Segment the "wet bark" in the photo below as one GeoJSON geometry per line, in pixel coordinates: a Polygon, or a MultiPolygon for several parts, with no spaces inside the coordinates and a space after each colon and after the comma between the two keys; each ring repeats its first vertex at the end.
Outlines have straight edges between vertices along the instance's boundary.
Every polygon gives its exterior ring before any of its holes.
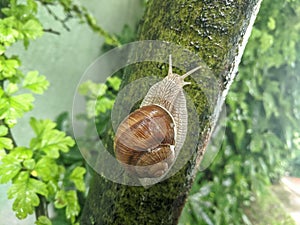
{"type": "MultiPolygon", "coordinates": [[[[248,0],[240,1],[222,0],[218,1],[206,0],[199,1],[193,0],[150,0],[139,28],[139,40],[160,40],[177,44],[194,53],[203,60],[213,73],[212,74],[217,81],[219,90],[214,100],[214,110],[206,110],[207,104],[203,100],[204,96],[198,94],[199,90],[192,85],[185,90],[196,106],[200,123],[200,129],[197,147],[193,156],[176,174],[168,179],[149,187],[141,187],[123,185],[112,182],[95,173],[81,219],[81,224],[85,225],[94,224],[120,224],[124,225],[145,224],[177,224],[200,162],[216,118],[230,86],[237,72],[237,68],[252,28],[253,22],[258,12],[261,0],[248,0]]],[[[149,64],[135,65],[130,69],[130,73],[124,75],[123,86],[132,81],[143,76],[154,74],[166,74],[165,66],[149,64]]],[[[187,145],[180,151],[187,151],[191,147],[187,145]]],[[[189,121],[189,125],[193,126],[193,121],[189,121]]]]}

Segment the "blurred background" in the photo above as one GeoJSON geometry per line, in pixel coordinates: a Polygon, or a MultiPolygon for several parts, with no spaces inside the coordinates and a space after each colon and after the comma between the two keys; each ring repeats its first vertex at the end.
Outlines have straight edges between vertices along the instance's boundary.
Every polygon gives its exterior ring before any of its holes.
{"type": "MultiPolygon", "coordinates": [[[[225,136],[217,134],[213,143],[209,147],[202,169],[198,173],[189,198],[181,217],[180,224],[222,224],[291,225],[300,224],[300,99],[300,13],[300,2],[291,0],[263,0],[262,5],[244,54],[237,77],[226,100],[226,116],[219,124],[225,132],[225,136]]],[[[13,134],[18,144],[27,146],[32,135],[28,121],[30,117],[55,119],[62,113],[67,112],[71,113],[73,97],[78,83],[88,66],[99,56],[111,47],[85,24],[81,24],[74,20],[70,20],[66,23],[71,30],[67,30],[42,6],[38,14],[43,26],[57,30],[60,34],[45,33],[41,38],[31,42],[27,51],[20,42],[9,49],[9,54],[17,54],[22,60],[22,71],[37,70],[46,75],[51,85],[44,95],[36,97],[35,108],[24,116],[13,129],[13,134]]],[[[114,34],[122,44],[134,40],[137,25],[143,14],[146,1],[136,0],[110,1],[97,0],[80,1],[95,17],[99,25],[110,34],[114,34]]],[[[34,215],[22,221],[16,219],[11,207],[12,202],[7,200],[6,191],[9,185],[0,185],[0,224],[34,224],[34,215]]],[[[59,6],[51,8],[58,16],[63,16],[63,10],[59,6]]],[[[105,119],[98,121],[103,126],[105,119]]]]}

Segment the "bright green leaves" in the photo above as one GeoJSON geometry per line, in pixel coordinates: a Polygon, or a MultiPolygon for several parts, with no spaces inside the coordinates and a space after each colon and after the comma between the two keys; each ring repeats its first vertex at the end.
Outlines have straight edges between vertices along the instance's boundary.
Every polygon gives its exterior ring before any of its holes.
{"type": "Polygon", "coordinates": [[[65,178],[64,180],[60,180],[57,184],[63,184],[63,187],[57,186],[57,191],[52,193],[56,196],[54,196],[54,204],[55,208],[59,209],[63,209],[65,212],[66,218],[71,221],[72,224],[75,224],[76,218],[78,217],[80,210],[80,206],[78,202],[78,199],[76,189],[79,191],[84,191],[85,189],[84,179],[84,175],[87,171],[82,167],[78,167],[80,166],[74,168],[70,174],[67,172],[64,174],[65,178]],[[72,181],[73,185],[71,183],[72,181]]]}
{"type": "Polygon", "coordinates": [[[117,77],[108,77],[107,80],[110,86],[116,91],[118,91],[120,87],[121,83],[121,79],[117,77]]]}
{"type": "Polygon", "coordinates": [[[21,37],[24,41],[24,46],[27,47],[28,47],[30,38],[31,39],[35,39],[38,37],[42,36],[43,32],[43,28],[39,21],[35,19],[31,19],[24,23],[21,29],[22,35],[21,37]]]}
{"type": "Polygon", "coordinates": [[[13,209],[16,213],[16,216],[21,219],[34,212],[34,208],[38,206],[40,202],[39,196],[42,196],[49,200],[54,200],[57,192],[64,193],[63,197],[57,197],[62,201],[63,199],[66,203],[65,208],[67,218],[74,222],[79,213],[80,209],[78,202],[76,189],[80,191],[85,191],[84,177],[86,170],[79,166],[67,171],[64,166],[59,164],[57,160],[61,155],[62,152],[68,152],[70,147],[74,145],[74,140],[63,132],[56,129],[56,123],[49,120],[37,120],[32,118],[30,123],[36,135],[30,142],[30,149],[25,147],[17,147],[12,150],[12,143],[8,142],[9,138],[2,137],[8,134],[8,129],[4,126],[0,126],[0,143],[11,149],[8,154],[4,155],[0,167],[0,183],[6,183],[12,180],[12,185],[8,191],[8,198],[14,198],[13,209]],[[65,187],[67,189],[71,188],[75,191],[65,191],[65,187]]]}
{"type": "Polygon", "coordinates": [[[40,181],[30,177],[28,172],[23,171],[19,173],[17,177],[13,180],[12,186],[9,189],[7,194],[9,199],[14,198],[13,209],[16,213],[16,215],[19,219],[23,219],[27,217],[28,214],[32,214],[34,212],[34,208],[39,205],[40,200],[39,199],[38,194],[43,196],[47,196],[48,193],[46,184],[40,181]]]}
{"type": "Polygon", "coordinates": [[[79,191],[85,191],[84,176],[86,171],[83,167],[77,166],[72,171],[66,170],[64,166],[58,164],[57,159],[61,156],[61,152],[68,152],[70,147],[74,145],[74,140],[66,135],[64,132],[55,129],[56,125],[55,123],[49,120],[37,120],[33,118],[29,122],[36,135],[37,136],[30,141],[30,146],[35,154],[44,154],[36,163],[35,165],[29,163],[30,167],[34,165],[31,172],[31,175],[38,178],[46,184],[51,199],[55,199],[55,207],[60,209],[65,207],[66,218],[74,223],[80,211],[80,207],[78,201],[76,189],[79,191]],[[67,191],[70,187],[76,190],[67,191]]]}
{"type": "Polygon", "coordinates": [[[0,43],[6,46],[10,46],[15,42],[19,40],[23,40],[25,48],[27,48],[29,44],[29,40],[39,38],[43,33],[43,27],[39,21],[36,17],[37,9],[37,5],[33,0],[28,0],[26,4],[11,4],[9,8],[5,8],[1,10],[7,17],[4,19],[0,20],[0,43]]]}
{"type": "Polygon", "coordinates": [[[13,144],[11,139],[6,137],[5,137],[8,133],[8,128],[4,127],[6,126],[0,125],[0,151],[4,149],[9,150],[13,148],[13,144]]]}
{"type": "Polygon", "coordinates": [[[2,159],[2,163],[0,165],[0,183],[6,183],[13,179],[21,170],[22,168],[22,166],[19,160],[16,160],[16,159],[13,155],[9,154],[2,159]]]}
{"type": "Polygon", "coordinates": [[[15,19],[12,17],[7,17],[9,18],[1,19],[0,20],[0,44],[6,47],[11,45],[18,40],[19,35],[19,31],[14,27],[15,19]]]}
{"type": "Polygon", "coordinates": [[[87,124],[86,135],[86,139],[85,141],[89,143],[90,139],[94,138],[89,135],[90,130],[90,126],[95,126],[94,121],[96,122],[97,131],[100,136],[105,132],[105,130],[109,124],[111,110],[113,106],[118,90],[120,86],[121,80],[116,74],[114,77],[109,77],[105,83],[95,83],[91,81],[87,81],[79,86],[79,93],[85,97],[86,101],[86,114],[81,115],[80,119],[86,120],[87,124]],[[90,122],[93,121],[93,123],[90,122]]]}
{"type": "Polygon", "coordinates": [[[18,59],[10,58],[12,59],[7,59],[3,56],[0,56],[0,80],[1,80],[5,78],[10,78],[16,75],[17,69],[20,65],[20,61],[18,59]]]}
{"type": "Polygon", "coordinates": [[[276,27],[276,22],[274,18],[273,17],[269,17],[269,19],[267,25],[270,30],[274,30],[276,27]]]}
{"type": "Polygon", "coordinates": [[[105,113],[111,109],[114,103],[115,95],[114,91],[115,93],[119,89],[121,82],[120,78],[116,77],[109,77],[106,83],[95,83],[91,81],[88,81],[82,84],[79,89],[80,94],[84,95],[87,99],[86,108],[87,115],[88,119],[96,117],[100,114],[104,114],[105,113]],[[109,90],[112,89],[112,91],[109,90]]]}
{"type": "MultiPolygon", "coordinates": [[[[33,157],[32,151],[24,147],[17,147],[10,151],[9,154],[5,155],[2,159],[2,163],[0,165],[0,183],[6,183],[11,180],[20,172],[23,167],[24,169],[24,165],[23,163],[27,161],[25,160],[29,160],[33,157]]],[[[27,165],[29,165],[29,162],[27,162],[27,165]]]]}
{"type": "Polygon", "coordinates": [[[48,88],[49,84],[49,82],[47,81],[45,76],[43,76],[39,75],[38,71],[30,71],[26,76],[23,82],[23,86],[28,89],[32,91],[34,93],[39,94],[43,94],[44,91],[48,88]]]}
{"type": "Polygon", "coordinates": [[[86,172],[86,169],[82,167],[76,167],[72,172],[69,179],[74,183],[77,190],[84,192],[85,190],[84,176],[86,172]]]}
{"type": "Polygon", "coordinates": [[[74,223],[76,218],[79,214],[80,210],[80,207],[78,203],[78,200],[76,192],[74,190],[68,191],[60,190],[62,191],[57,192],[54,204],[56,208],[64,208],[65,206],[66,218],[70,220],[71,220],[72,223],[74,223]]]}
{"type": "Polygon", "coordinates": [[[42,157],[36,164],[36,165],[33,172],[32,171],[33,176],[37,177],[41,179],[46,182],[50,181],[51,180],[55,180],[59,174],[59,167],[54,159],[47,157],[42,157]]]}
{"type": "MultiPolygon", "coordinates": [[[[103,97],[101,98],[100,99],[96,101],[96,105],[95,109],[97,110],[94,110],[95,114],[91,113],[94,111],[90,110],[88,111],[90,116],[93,117],[99,115],[100,113],[104,113],[108,110],[110,110],[113,106],[114,102],[115,101],[106,97],[103,97]]],[[[90,109],[91,109],[93,105],[91,104],[89,108],[90,109]]]]}
{"type": "Polygon", "coordinates": [[[33,107],[32,102],[34,101],[34,97],[30,94],[22,94],[18,95],[10,96],[5,95],[4,91],[0,88],[0,120],[4,120],[4,121],[9,127],[13,127],[16,123],[17,122],[17,118],[21,118],[25,112],[26,112],[30,111],[33,107]]]}
{"type": "MultiPolygon", "coordinates": [[[[18,69],[20,62],[17,58],[13,57],[9,59],[3,56],[0,56],[0,81],[5,79],[9,81],[5,87],[0,87],[0,120],[4,120],[7,126],[12,127],[16,124],[18,118],[22,118],[23,114],[29,111],[33,108],[33,104],[34,98],[31,93],[27,93],[17,94],[19,87],[18,85],[22,80],[23,75],[18,69]]],[[[30,90],[34,93],[41,94],[46,90],[49,85],[49,83],[44,76],[39,75],[37,71],[30,71],[26,76],[23,82],[23,87],[30,90]]]]}
{"type": "Polygon", "coordinates": [[[19,94],[21,95],[12,96],[8,98],[9,108],[7,111],[7,115],[6,118],[13,120],[13,119],[22,117],[24,112],[26,112],[30,111],[33,107],[32,103],[34,99],[32,95],[30,94],[19,94]]]}
{"type": "Polygon", "coordinates": [[[93,82],[89,80],[82,84],[79,88],[79,93],[83,95],[87,95],[92,98],[95,98],[100,97],[104,95],[107,89],[107,86],[105,84],[101,83],[100,84],[96,83],[93,82]]]}
{"type": "Polygon", "coordinates": [[[17,147],[12,150],[2,158],[0,166],[0,183],[6,183],[13,179],[18,175],[22,168],[26,167],[27,166],[33,168],[34,164],[34,162],[32,159],[32,151],[24,147],[17,147]]]}
{"type": "Polygon", "coordinates": [[[52,223],[50,219],[48,217],[44,216],[40,216],[36,222],[34,223],[37,225],[52,225],[52,223]]]}
{"type": "Polygon", "coordinates": [[[34,150],[39,150],[44,152],[50,158],[58,158],[59,156],[59,151],[66,152],[68,151],[70,147],[74,145],[74,140],[66,135],[64,132],[55,129],[53,128],[57,125],[55,123],[49,120],[36,120],[35,118],[31,118],[30,123],[30,124],[34,131],[36,135],[36,137],[32,139],[30,143],[30,147],[34,150]]]}
{"type": "MultiPolygon", "coordinates": [[[[28,214],[32,214],[42,198],[48,202],[52,202],[56,199],[64,201],[64,205],[58,207],[65,209],[66,218],[75,225],[80,209],[77,196],[78,191],[85,191],[84,178],[86,171],[82,166],[82,159],[79,151],[74,154],[75,148],[71,154],[68,149],[74,145],[74,140],[63,132],[57,129],[56,124],[49,120],[39,120],[32,118],[30,124],[36,136],[30,142],[30,147],[16,147],[8,130],[15,125],[18,119],[33,108],[34,94],[43,94],[50,84],[45,78],[36,71],[30,71],[25,76],[19,68],[22,64],[17,56],[8,57],[5,50],[17,42],[22,41],[26,49],[30,41],[43,35],[44,29],[37,16],[38,10],[38,1],[32,0],[19,1],[15,0],[7,0],[7,8],[1,8],[2,16],[0,20],[0,141],[0,183],[11,182],[12,185],[8,192],[8,197],[14,199],[13,208],[18,218],[24,219],[28,214]],[[56,198],[56,193],[61,194],[56,198]],[[72,157],[76,155],[76,161],[72,157]]],[[[70,18],[78,18],[85,22],[95,31],[105,36],[107,42],[117,45],[117,41],[100,27],[85,8],[75,4],[72,0],[42,0],[40,6],[57,5],[62,7],[67,17],[60,22],[64,23],[70,18]]],[[[107,90],[106,85],[95,85],[90,94],[96,96],[93,102],[102,101],[99,112],[111,107],[111,102],[107,101],[108,96],[104,96],[107,90]],[[99,94],[104,98],[98,99],[99,94]]],[[[42,216],[35,223],[39,225],[50,225],[51,221],[46,217],[42,216]]],[[[117,80],[113,78],[110,82],[113,90],[117,89],[119,85],[117,80]]],[[[50,12],[49,16],[53,16],[58,20],[54,12],[50,12]]],[[[48,12],[53,10],[49,8],[48,12]]]]}

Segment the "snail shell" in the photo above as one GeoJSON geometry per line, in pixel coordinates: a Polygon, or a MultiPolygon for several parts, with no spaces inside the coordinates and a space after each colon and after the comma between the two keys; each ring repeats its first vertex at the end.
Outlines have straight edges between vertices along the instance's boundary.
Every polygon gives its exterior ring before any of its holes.
{"type": "Polygon", "coordinates": [[[169,68],[168,75],[162,81],[158,82],[151,87],[142,102],[140,108],[131,113],[122,121],[117,130],[114,142],[115,155],[118,160],[130,174],[138,176],[140,178],[149,178],[160,177],[167,173],[171,167],[184,143],[187,131],[188,118],[185,95],[182,87],[190,83],[183,80],[191,74],[201,68],[197,67],[181,76],[172,72],[172,63],[170,54],[169,59],[169,68]]]}

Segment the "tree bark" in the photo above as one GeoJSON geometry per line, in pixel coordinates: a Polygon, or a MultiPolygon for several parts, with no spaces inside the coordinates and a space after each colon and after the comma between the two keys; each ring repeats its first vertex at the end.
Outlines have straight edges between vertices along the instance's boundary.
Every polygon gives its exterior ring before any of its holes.
{"type": "MultiPolygon", "coordinates": [[[[88,197],[81,218],[81,224],[85,225],[92,224],[120,224],[124,225],[145,224],[177,224],[178,220],[187,197],[213,127],[212,115],[217,115],[223,103],[229,88],[237,72],[237,68],[252,28],[253,22],[258,12],[261,0],[246,0],[242,1],[232,0],[204,0],[200,1],[194,0],[149,0],[143,20],[139,28],[139,40],[160,40],[175,43],[197,54],[209,66],[218,82],[220,91],[215,100],[215,108],[211,111],[203,109],[208,105],[197,103],[202,101],[196,93],[200,91],[189,86],[186,90],[188,94],[194,101],[202,121],[199,136],[197,151],[184,167],[171,177],[150,187],[121,185],[107,180],[98,174],[94,174],[88,197]]],[[[123,85],[140,77],[154,74],[161,74],[161,67],[146,66],[135,66],[124,76],[123,85]]]]}

